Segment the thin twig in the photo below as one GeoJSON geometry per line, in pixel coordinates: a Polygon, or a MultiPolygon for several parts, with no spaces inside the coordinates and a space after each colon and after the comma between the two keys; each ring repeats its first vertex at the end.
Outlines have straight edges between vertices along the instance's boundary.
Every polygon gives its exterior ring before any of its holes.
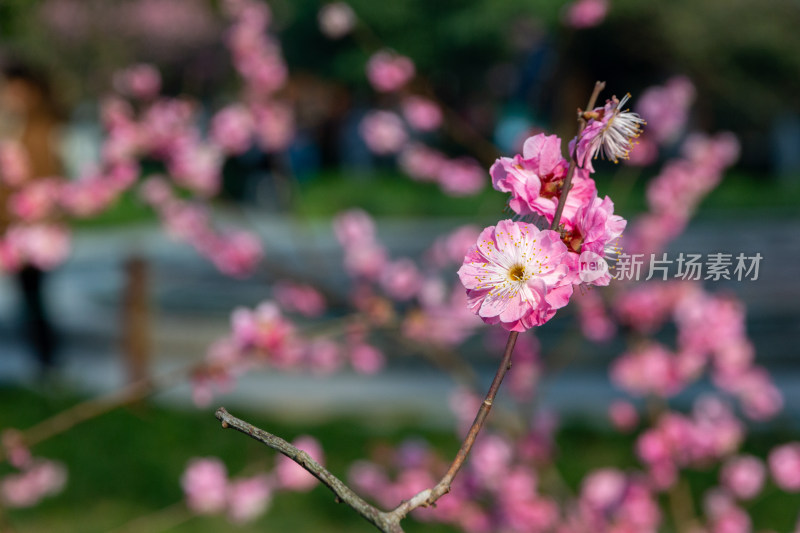
{"type": "Polygon", "coordinates": [[[512,365],[511,358],[518,336],[518,332],[510,332],[502,359],[486,397],[482,403],[463,443],[450,467],[442,479],[431,489],[426,489],[396,508],[391,512],[401,518],[406,516],[409,512],[417,507],[431,505],[442,496],[450,491],[452,481],[463,465],[493,405],[503,379],[505,375],[512,365]]]}
{"type": "Polygon", "coordinates": [[[342,481],[304,452],[283,439],[250,424],[232,415],[225,408],[221,407],[215,413],[223,428],[232,428],[247,435],[284,455],[295,462],[319,480],[335,494],[338,500],[347,504],[368,521],[382,531],[389,533],[398,533],[402,531],[399,525],[399,520],[394,520],[390,514],[382,511],[368,503],[359,496],[342,481]]]}
{"type": "MultiPolygon", "coordinates": [[[[81,402],[54,415],[19,433],[25,445],[31,447],[58,434],[62,433],[83,422],[104,414],[117,408],[140,400],[159,389],[163,388],[183,379],[187,375],[191,373],[199,365],[193,365],[188,368],[183,367],[156,378],[148,378],[139,380],[109,394],[97,397],[81,402]]],[[[0,462],[5,461],[5,450],[0,447],[0,462]]]]}
{"type": "MultiPolygon", "coordinates": [[[[570,190],[572,180],[577,164],[574,153],[570,153],[570,162],[567,174],[561,190],[562,193],[551,225],[551,230],[555,230],[558,226],[565,206],[567,196],[570,190]]],[[[605,82],[597,81],[594,88],[587,105],[586,110],[593,109],[600,93],[605,88],[605,82]]],[[[578,133],[576,137],[575,150],[577,150],[577,145],[581,134],[588,122],[579,111],[578,124],[579,122],[578,133]]]]}

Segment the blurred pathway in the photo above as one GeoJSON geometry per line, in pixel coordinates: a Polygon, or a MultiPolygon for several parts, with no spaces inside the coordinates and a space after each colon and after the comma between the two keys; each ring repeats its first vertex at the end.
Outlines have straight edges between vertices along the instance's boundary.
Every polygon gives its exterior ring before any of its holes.
{"type": "MultiPolygon", "coordinates": [[[[63,379],[88,393],[110,390],[125,381],[119,353],[120,294],[123,283],[122,265],[133,249],[149,259],[152,269],[153,330],[155,343],[154,374],[201,359],[209,343],[227,332],[229,312],[237,305],[253,305],[269,295],[269,280],[264,276],[242,281],[227,279],[185,245],[170,242],[154,227],[83,232],[76,236],[74,253],[68,263],[53,273],[48,281],[52,312],[63,338],[63,379]]],[[[757,347],[759,361],[770,368],[787,397],[790,415],[800,421],[800,272],[800,239],[800,221],[765,217],[754,220],[707,219],[696,223],[671,247],[670,253],[719,251],[751,255],[759,251],[763,257],[759,281],[715,283],[710,290],[733,292],[748,305],[748,330],[757,347]]],[[[261,373],[246,375],[234,393],[214,401],[232,408],[245,405],[293,418],[335,415],[388,414],[419,419],[421,412],[432,423],[453,421],[448,408],[448,395],[455,389],[452,381],[425,362],[404,358],[376,377],[363,377],[348,373],[325,377],[261,373]]],[[[284,217],[261,217],[249,221],[264,237],[267,254],[285,268],[319,277],[332,289],[343,286],[339,248],[329,228],[321,224],[299,226],[284,217]]],[[[544,402],[561,412],[597,417],[610,398],[618,397],[601,368],[618,347],[592,348],[590,356],[583,356],[543,385],[544,402]]],[[[16,333],[15,288],[8,278],[0,280],[0,382],[30,382],[36,372],[16,333]]],[[[441,233],[469,221],[438,219],[430,220],[380,220],[378,234],[394,255],[418,255],[441,233]]],[[[180,406],[190,404],[188,385],[160,394],[161,399],[180,406]]],[[[563,320],[540,332],[545,350],[554,344],[568,320],[563,320]]],[[[475,360],[487,383],[494,369],[492,360],[475,360]]]]}

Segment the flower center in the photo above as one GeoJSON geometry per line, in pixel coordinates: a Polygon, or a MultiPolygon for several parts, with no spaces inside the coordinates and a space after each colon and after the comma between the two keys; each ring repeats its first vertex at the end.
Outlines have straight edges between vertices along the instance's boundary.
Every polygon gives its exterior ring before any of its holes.
{"type": "Polygon", "coordinates": [[[509,279],[515,282],[523,281],[525,273],[525,266],[517,264],[513,266],[509,269],[508,274],[509,279]]]}

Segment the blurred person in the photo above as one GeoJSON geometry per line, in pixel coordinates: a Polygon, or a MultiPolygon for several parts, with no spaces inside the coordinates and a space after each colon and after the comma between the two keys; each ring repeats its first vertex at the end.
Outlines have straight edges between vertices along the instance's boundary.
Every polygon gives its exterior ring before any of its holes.
{"type": "MultiPolygon", "coordinates": [[[[57,142],[61,118],[61,114],[54,98],[49,81],[45,75],[23,64],[10,64],[3,67],[0,83],[0,138],[15,141],[28,153],[31,180],[61,176],[61,166],[57,149],[57,142]]],[[[47,309],[44,294],[45,273],[35,265],[25,264],[16,274],[16,283],[20,291],[24,327],[27,340],[37,359],[41,375],[48,374],[55,366],[56,336],[47,309]]],[[[13,221],[8,205],[9,198],[12,192],[7,185],[0,183],[0,235],[4,234],[8,227],[13,221]]]]}

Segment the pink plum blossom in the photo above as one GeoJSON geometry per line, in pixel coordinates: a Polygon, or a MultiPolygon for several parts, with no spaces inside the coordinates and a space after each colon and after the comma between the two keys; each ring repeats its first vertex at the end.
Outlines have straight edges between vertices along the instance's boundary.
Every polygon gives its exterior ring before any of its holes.
{"type": "Polygon", "coordinates": [[[402,103],[402,109],[403,115],[413,129],[420,131],[431,131],[436,129],[441,125],[443,116],[441,109],[436,103],[429,99],[419,96],[409,96],[404,99],[402,103]]]}
{"type": "Polygon", "coordinates": [[[319,316],[325,312],[326,307],[325,300],[321,293],[313,287],[309,285],[299,284],[286,281],[279,281],[275,286],[273,290],[275,298],[278,302],[285,310],[298,312],[304,316],[313,317],[319,316]]]}
{"type": "Polygon", "coordinates": [[[475,245],[468,252],[458,274],[467,291],[470,309],[487,323],[492,324],[500,323],[504,328],[513,331],[523,331],[537,325],[541,325],[552,317],[557,309],[566,305],[572,293],[570,271],[565,256],[569,253],[556,232],[548,230],[540,230],[531,224],[506,220],[484,229],[475,245]]]}
{"type": "Polygon", "coordinates": [[[685,76],[676,76],[671,78],[662,86],[651,87],[644,91],[639,99],[636,107],[637,111],[648,123],[647,136],[652,136],[657,143],[664,144],[675,140],[687,122],[689,109],[696,92],[693,83],[685,76]]]}
{"type": "Polygon", "coordinates": [[[88,178],[63,184],[60,189],[59,204],[66,212],[74,216],[83,218],[96,215],[108,208],[118,198],[118,187],[101,177],[88,177],[88,178]]]}
{"type": "Polygon", "coordinates": [[[448,194],[454,196],[465,196],[474,194],[483,189],[486,183],[486,174],[484,170],[476,160],[468,157],[462,157],[445,161],[439,169],[438,181],[443,191],[448,194]]]}
{"type": "Polygon", "coordinates": [[[380,279],[381,286],[391,297],[399,301],[409,300],[420,290],[422,282],[421,276],[414,262],[406,257],[389,263],[383,270],[380,279]]]}
{"type": "Polygon", "coordinates": [[[17,254],[26,261],[44,270],[50,270],[64,261],[69,253],[70,241],[70,235],[67,229],[62,226],[53,224],[38,224],[29,226],[13,226],[8,229],[6,235],[7,244],[15,249],[17,254]]]}
{"type": "Polygon", "coordinates": [[[30,182],[21,188],[9,198],[7,209],[13,216],[22,221],[27,222],[39,221],[52,215],[54,209],[57,205],[60,193],[61,184],[57,178],[49,178],[30,182]]]}
{"type": "Polygon", "coordinates": [[[363,118],[359,126],[359,131],[363,139],[371,151],[378,155],[384,155],[393,154],[399,152],[407,140],[408,136],[404,128],[402,120],[395,113],[387,111],[372,111],[363,118]]]}
{"type": "Polygon", "coordinates": [[[171,175],[177,183],[204,197],[210,197],[218,194],[221,184],[221,171],[224,160],[223,155],[219,148],[210,144],[202,145],[187,139],[183,142],[177,142],[171,152],[168,167],[171,175]]]}
{"type": "Polygon", "coordinates": [[[676,356],[665,347],[657,343],[651,343],[635,350],[624,354],[615,360],[611,368],[612,381],[618,386],[633,394],[641,396],[652,394],[664,397],[672,396],[681,390],[684,384],[677,366],[676,356]]]}
{"type": "Polygon", "coordinates": [[[608,10],[608,0],[576,0],[568,5],[564,15],[564,20],[567,25],[577,29],[582,29],[594,27],[601,23],[604,19],[608,10]]]}
{"type": "Polygon", "coordinates": [[[277,305],[273,302],[262,302],[254,311],[244,308],[238,308],[233,312],[231,320],[234,337],[241,346],[255,348],[277,357],[286,347],[290,337],[294,332],[294,326],[283,317],[277,305]]]}
{"type": "Polygon", "coordinates": [[[398,90],[408,83],[413,77],[415,73],[415,66],[411,59],[389,50],[382,50],[372,55],[369,60],[366,67],[367,78],[375,90],[381,92],[393,92],[398,90]]]}
{"type": "Polygon", "coordinates": [[[228,516],[232,523],[241,524],[251,522],[265,512],[269,505],[271,499],[272,491],[268,478],[263,475],[248,478],[233,480],[228,484],[227,497],[228,516]]]}
{"type": "Polygon", "coordinates": [[[211,457],[207,458],[195,458],[190,461],[181,478],[181,484],[186,498],[187,506],[193,511],[199,514],[211,514],[223,511],[226,507],[228,486],[227,470],[222,462],[216,458],[211,457]]]}
{"type": "Polygon", "coordinates": [[[437,181],[447,160],[445,155],[420,143],[413,142],[405,145],[402,151],[399,155],[399,163],[401,168],[412,178],[420,181],[437,181]]]}
{"type": "Polygon", "coordinates": [[[349,348],[349,355],[351,364],[354,370],[362,374],[376,374],[385,364],[385,358],[382,352],[373,346],[363,343],[359,343],[349,348]]]}
{"type": "Polygon", "coordinates": [[[628,222],[620,216],[614,214],[614,204],[608,196],[602,199],[594,196],[591,200],[578,209],[571,217],[561,217],[567,230],[564,238],[569,250],[576,252],[590,251],[605,257],[606,247],[620,237],[628,222]]]}
{"type": "Polygon", "coordinates": [[[575,293],[573,300],[575,303],[581,330],[585,337],[594,342],[604,342],[610,340],[614,335],[616,331],[616,326],[606,310],[603,300],[595,291],[588,290],[581,293],[575,293]]]}
{"type": "Polygon", "coordinates": [[[766,469],[763,462],[756,457],[747,455],[743,455],[729,458],[723,466],[720,474],[721,484],[739,499],[746,500],[752,499],[760,492],[765,480],[766,474],[766,469]]]}
{"type": "Polygon", "coordinates": [[[609,468],[594,471],[587,475],[582,482],[581,493],[581,503],[599,511],[606,511],[615,507],[621,502],[628,483],[625,475],[621,470],[609,468]]]}
{"type": "Polygon", "coordinates": [[[788,492],[800,492],[800,443],[793,442],[776,447],[769,453],[768,462],[771,475],[776,484],[782,489],[788,492]]]}
{"type": "Polygon", "coordinates": [[[12,187],[16,187],[20,185],[30,177],[30,164],[29,157],[25,149],[20,143],[7,140],[0,142],[0,181],[6,185],[12,187]]]}
{"type": "Polygon", "coordinates": [[[157,96],[161,88],[161,77],[159,72],[153,65],[147,64],[137,64],[116,73],[113,80],[115,89],[121,93],[134,98],[145,100],[157,96]]]}
{"type": "MultiPolygon", "coordinates": [[[[561,188],[567,175],[568,163],[561,153],[561,140],[555,135],[539,134],[526,140],[523,147],[523,154],[510,158],[502,157],[493,164],[490,171],[494,188],[502,192],[511,192],[509,204],[512,210],[521,215],[536,214],[544,217],[552,223],[561,193],[561,188]]],[[[594,182],[585,171],[578,169],[573,177],[572,188],[569,192],[565,204],[564,217],[568,219],[597,193],[594,182]]]]}
{"type": "Polygon", "coordinates": [[[349,4],[342,1],[328,3],[321,8],[318,14],[318,20],[320,28],[323,34],[332,39],[339,39],[350,33],[356,25],[356,16],[349,4]]]}
{"type": "Polygon", "coordinates": [[[616,163],[620,159],[627,159],[636,139],[641,134],[642,126],[646,123],[639,115],[624,108],[630,95],[626,94],[620,101],[615,97],[607,101],[603,107],[599,107],[585,114],[590,117],[586,126],[577,138],[570,142],[570,153],[574,151],[575,159],[580,167],[593,171],[592,160],[599,156],[616,163]]]}
{"type": "Polygon", "coordinates": [[[343,247],[356,246],[360,245],[360,240],[374,241],[376,234],[375,223],[368,213],[360,209],[352,209],[337,214],[333,222],[333,229],[338,241],[343,247]]]}
{"type": "Polygon", "coordinates": [[[621,431],[628,432],[633,430],[639,421],[639,416],[637,410],[630,402],[618,400],[611,403],[608,410],[609,417],[615,428],[621,431]]]}
{"type": "Polygon", "coordinates": [[[242,278],[251,275],[264,255],[261,239],[255,234],[242,230],[230,230],[218,236],[209,250],[203,252],[223,274],[237,278],[242,278]]]}
{"type": "Polygon", "coordinates": [[[240,154],[244,152],[251,146],[254,126],[252,116],[246,107],[240,104],[234,104],[226,107],[216,113],[212,119],[210,135],[215,143],[229,153],[234,154],[240,154]]]}
{"type": "Polygon", "coordinates": [[[260,146],[267,152],[282,152],[288,149],[291,144],[295,134],[295,118],[294,111],[289,105],[273,101],[273,102],[257,105],[252,112],[255,120],[255,133],[260,146]]]}
{"type": "Polygon", "coordinates": [[[8,475],[0,481],[0,496],[5,504],[9,507],[30,507],[35,505],[44,497],[57,494],[66,486],[67,476],[66,468],[58,462],[38,459],[30,463],[20,473],[8,475]]]}

